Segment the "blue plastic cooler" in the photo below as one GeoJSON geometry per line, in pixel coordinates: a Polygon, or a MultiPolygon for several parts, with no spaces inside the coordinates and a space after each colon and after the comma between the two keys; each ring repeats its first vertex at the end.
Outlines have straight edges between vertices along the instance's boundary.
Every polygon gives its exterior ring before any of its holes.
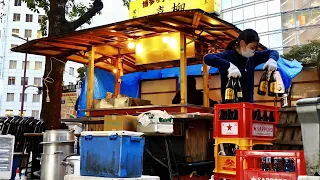
{"type": "Polygon", "coordinates": [[[90,132],[82,132],[80,139],[81,146],[80,151],[80,174],[83,176],[96,176],[101,177],[124,178],[128,178],[141,177],[142,173],[143,165],[143,157],[144,143],[145,141],[143,137],[141,137],[141,133],[131,132],[126,132],[95,131],[90,132]]]}

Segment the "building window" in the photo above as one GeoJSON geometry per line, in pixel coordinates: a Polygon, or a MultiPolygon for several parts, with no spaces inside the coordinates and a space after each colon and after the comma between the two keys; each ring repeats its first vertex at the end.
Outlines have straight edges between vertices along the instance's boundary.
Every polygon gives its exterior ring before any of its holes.
{"type": "Polygon", "coordinates": [[[242,21],[243,19],[243,8],[239,8],[241,9],[234,10],[233,13],[233,22],[242,21]]]}
{"type": "Polygon", "coordinates": [[[33,20],[33,15],[31,14],[26,14],[26,22],[32,22],[33,20]]]}
{"type": "Polygon", "coordinates": [[[21,85],[24,85],[22,84],[27,85],[28,85],[28,77],[25,77],[25,81],[24,82],[24,77],[21,77],[21,85]]]}
{"type": "Polygon", "coordinates": [[[33,102],[40,102],[40,95],[38,94],[33,94],[33,102]]]}
{"type": "Polygon", "coordinates": [[[21,0],[15,0],[14,2],[14,6],[21,6],[21,0]]]}
{"type": "MultiPolygon", "coordinates": [[[[27,102],[27,94],[24,94],[24,102],[27,102]]],[[[22,102],[22,93],[20,93],[20,102],[22,102]]]]}
{"type": "Polygon", "coordinates": [[[7,102],[13,102],[14,100],[14,93],[7,93],[7,102]]]}
{"type": "Polygon", "coordinates": [[[37,86],[41,86],[42,82],[41,83],[41,78],[35,77],[34,80],[34,85],[37,86]]]}
{"type": "Polygon", "coordinates": [[[39,15],[38,18],[38,23],[41,24],[43,20],[44,15],[39,15]]]}
{"type": "Polygon", "coordinates": [[[13,44],[11,44],[11,48],[17,47],[19,45],[13,44]]]}
{"type": "Polygon", "coordinates": [[[12,29],[12,34],[20,35],[19,34],[19,29],[12,29]]]}
{"type": "Polygon", "coordinates": [[[39,110],[32,110],[32,117],[36,118],[37,120],[39,117],[39,110]]]}
{"type": "Polygon", "coordinates": [[[5,116],[12,116],[13,114],[13,110],[5,110],[5,116]]]}
{"type": "Polygon", "coordinates": [[[16,13],[14,13],[13,16],[13,21],[20,21],[20,14],[16,13]]]}
{"type": "Polygon", "coordinates": [[[9,69],[16,69],[17,65],[17,61],[15,60],[10,60],[9,63],[9,69]]]}
{"type": "Polygon", "coordinates": [[[15,77],[10,77],[9,75],[8,80],[8,85],[15,85],[15,77]]]}
{"type": "Polygon", "coordinates": [[[42,31],[41,30],[37,30],[37,38],[42,38],[42,31]]]}
{"type": "Polygon", "coordinates": [[[35,70],[42,70],[42,62],[36,61],[35,64],[35,70]]]}
{"type": "Polygon", "coordinates": [[[31,38],[32,36],[32,30],[28,29],[27,30],[26,28],[24,37],[27,38],[31,38]]]}
{"type": "MultiPolygon", "coordinates": [[[[26,69],[29,69],[29,64],[30,64],[28,60],[26,64],[26,69]]],[[[24,69],[25,63],[23,60],[22,65],[22,69],[24,69]]]]}
{"type": "Polygon", "coordinates": [[[73,67],[69,67],[69,74],[73,76],[74,76],[74,68],[73,67]]]}

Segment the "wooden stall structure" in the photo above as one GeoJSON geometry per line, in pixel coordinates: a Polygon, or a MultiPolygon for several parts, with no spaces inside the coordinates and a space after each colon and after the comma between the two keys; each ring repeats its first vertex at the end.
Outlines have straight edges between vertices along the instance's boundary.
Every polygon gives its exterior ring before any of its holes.
{"type": "MultiPolygon", "coordinates": [[[[204,107],[196,106],[187,104],[187,65],[199,64],[203,64],[203,56],[207,51],[208,44],[213,47],[216,52],[223,51],[230,41],[238,37],[240,30],[233,25],[222,20],[212,14],[207,13],[201,10],[184,10],[147,16],[97,27],[56,36],[33,40],[12,49],[12,51],[61,58],[88,65],[87,102],[86,116],[91,117],[101,117],[112,114],[134,114],[151,110],[164,110],[176,116],[175,125],[181,125],[182,133],[178,136],[174,137],[173,140],[181,140],[180,147],[184,153],[185,162],[203,161],[208,160],[208,144],[213,145],[212,139],[212,115],[207,115],[208,118],[201,117],[201,115],[205,116],[213,111],[209,107],[208,70],[204,64],[203,77],[204,107]],[[173,67],[180,66],[180,82],[181,104],[177,105],[164,105],[140,106],[120,108],[93,109],[94,66],[114,73],[116,78],[115,93],[116,95],[120,93],[121,75],[134,72],[173,67]],[[200,113],[200,118],[194,118],[187,114],[196,112],[200,113]]],[[[173,152],[177,154],[180,152],[173,152]]]]}
{"type": "MultiPolygon", "coordinates": [[[[120,77],[124,74],[139,71],[144,71],[169,67],[180,66],[181,86],[181,104],[185,105],[187,101],[186,82],[186,65],[204,63],[202,58],[206,50],[207,44],[211,44],[218,51],[223,51],[229,42],[238,36],[239,31],[235,26],[220,19],[201,10],[187,10],[153,15],[83,30],[62,35],[33,40],[12,49],[12,51],[40,55],[64,58],[76,62],[88,65],[88,83],[87,112],[92,116],[99,116],[107,114],[111,110],[97,111],[92,110],[93,98],[93,83],[94,67],[100,68],[109,71],[114,72],[116,78],[115,95],[119,94],[121,81],[120,77]]],[[[208,88],[206,88],[208,83],[208,71],[204,67],[203,77],[205,106],[208,106],[208,88]]],[[[181,112],[186,112],[191,110],[187,106],[180,106],[181,112]]]]}

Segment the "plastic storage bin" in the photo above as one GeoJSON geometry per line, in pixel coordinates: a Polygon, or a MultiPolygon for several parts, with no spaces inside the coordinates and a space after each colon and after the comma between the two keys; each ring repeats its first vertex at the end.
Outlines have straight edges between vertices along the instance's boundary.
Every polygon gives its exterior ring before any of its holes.
{"type": "Polygon", "coordinates": [[[275,126],[279,120],[279,116],[278,107],[249,103],[232,103],[228,104],[221,104],[215,105],[214,128],[215,128],[214,135],[215,138],[246,138],[272,140],[274,139],[276,130],[275,126]]]}
{"type": "Polygon", "coordinates": [[[81,176],[96,176],[100,177],[123,178],[130,178],[141,177],[143,168],[143,157],[144,143],[145,141],[143,137],[141,137],[142,133],[133,132],[113,131],[114,132],[106,131],[94,131],[90,132],[89,131],[81,133],[80,141],[81,145],[80,154],[80,172],[81,176]]]}
{"type": "Polygon", "coordinates": [[[301,125],[303,144],[307,167],[307,175],[312,176],[316,174],[320,174],[320,159],[319,155],[320,149],[320,98],[308,98],[304,99],[301,99],[297,101],[297,110],[299,118],[301,125]]]}
{"type": "MultiPolygon", "coordinates": [[[[215,167],[214,172],[220,174],[220,177],[222,174],[227,175],[236,175],[236,156],[227,156],[219,154],[219,145],[222,144],[233,144],[237,145],[239,150],[252,150],[253,146],[258,145],[273,145],[271,140],[257,140],[246,138],[215,138],[214,152],[215,162],[215,167]]],[[[226,178],[224,179],[228,179],[230,178],[226,178]]]]}
{"type": "Polygon", "coordinates": [[[237,160],[236,170],[237,168],[237,180],[261,179],[267,179],[290,180],[297,180],[299,175],[306,175],[306,166],[304,156],[304,152],[297,150],[298,151],[292,150],[268,150],[264,151],[250,150],[238,150],[236,156],[237,160]],[[279,163],[277,167],[281,167],[278,172],[275,169],[274,158],[290,158],[290,163],[286,165],[279,163]],[[268,165],[269,171],[263,171],[261,160],[264,156],[272,159],[270,165],[268,165]]]}

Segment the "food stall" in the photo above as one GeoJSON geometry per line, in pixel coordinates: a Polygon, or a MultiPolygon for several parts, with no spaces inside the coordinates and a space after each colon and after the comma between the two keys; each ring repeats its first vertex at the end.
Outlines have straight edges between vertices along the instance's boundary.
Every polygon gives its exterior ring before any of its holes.
{"type": "MultiPolygon", "coordinates": [[[[179,175],[179,165],[186,169],[187,165],[191,167],[197,166],[202,168],[208,166],[211,173],[213,164],[213,146],[213,121],[212,108],[209,107],[208,86],[208,68],[203,62],[203,55],[207,52],[208,46],[212,46],[216,52],[223,51],[231,40],[235,39],[241,31],[233,25],[220,19],[213,13],[215,9],[212,1],[206,1],[200,6],[185,2],[182,9],[163,10],[162,13],[146,16],[145,11],[130,10],[130,14],[133,19],[56,36],[33,40],[12,49],[12,51],[52,57],[61,58],[87,65],[88,70],[87,77],[87,85],[86,118],[102,118],[107,115],[134,115],[151,110],[162,110],[174,115],[174,135],[151,137],[152,141],[146,142],[146,147],[150,148],[147,152],[153,160],[150,164],[159,163],[164,167],[169,169],[170,179],[179,175]],[[155,105],[93,109],[94,77],[94,68],[98,68],[115,73],[115,95],[120,95],[121,76],[130,73],[165,68],[176,67],[180,67],[180,81],[181,103],[177,105],[155,105]],[[187,65],[203,64],[204,107],[187,104],[187,65]],[[210,7],[205,11],[199,9],[183,10],[192,7],[210,7]],[[155,152],[161,154],[158,158],[154,156],[155,152]],[[178,154],[182,157],[178,160],[174,157],[178,154]],[[172,170],[171,162],[175,165],[176,169],[172,170]],[[166,164],[158,159],[167,159],[166,164]],[[151,149],[154,144],[161,147],[151,149]],[[137,16],[137,12],[142,13],[137,16]]],[[[155,172],[154,166],[145,166],[149,172],[155,172]]],[[[89,120],[74,119],[73,121],[80,122],[89,120]]],[[[185,175],[190,172],[180,172],[180,175],[185,175]]],[[[164,172],[156,172],[160,176],[164,172]]],[[[141,4],[146,8],[147,4],[141,4]]],[[[153,3],[162,3],[156,1],[153,3]]]]}

